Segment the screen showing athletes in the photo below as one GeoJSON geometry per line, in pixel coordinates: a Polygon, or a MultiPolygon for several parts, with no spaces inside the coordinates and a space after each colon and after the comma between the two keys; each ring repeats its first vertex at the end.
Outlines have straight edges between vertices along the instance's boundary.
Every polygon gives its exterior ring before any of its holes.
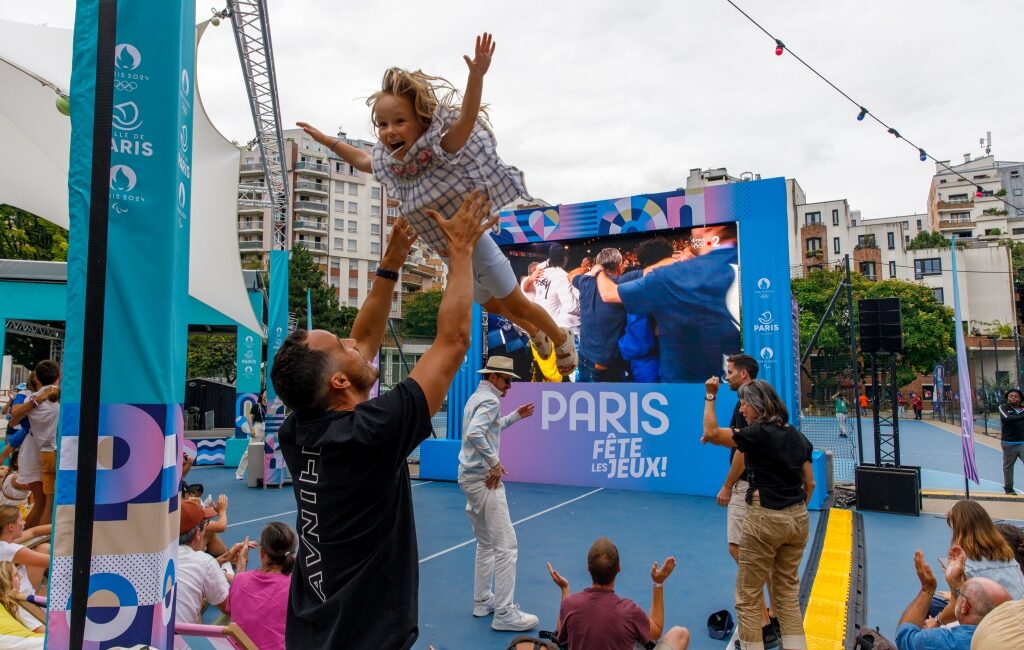
{"type": "MultiPolygon", "coordinates": [[[[542,306],[559,325],[573,332],[578,355],[578,369],[564,381],[592,382],[701,383],[709,376],[723,373],[724,357],[740,349],[740,317],[736,223],[614,235],[582,239],[503,246],[526,297],[542,306]]],[[[514,358],[518,376],[535,381],[563,381],[556,367],[555,352],[543,359],[529,343],[530,335],[497,314],[488,314],[488,352],[514,358]]]]}

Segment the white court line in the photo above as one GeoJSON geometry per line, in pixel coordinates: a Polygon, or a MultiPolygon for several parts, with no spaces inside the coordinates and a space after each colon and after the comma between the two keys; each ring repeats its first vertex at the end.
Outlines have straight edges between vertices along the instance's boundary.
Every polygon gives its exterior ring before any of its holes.
{"type": "MultiPolygon", "coordinates": [[[[512,523],[513,527],[530,520],[592,495],[605,489],[601,487],[569,500],[563,502],[541,511],[523,518],[512,523]]],[[[419,564],[421,564],[466,546],[475,542],[476,538],[472,538],[466,541],[448,548],[419,560],[419,564]]]]}
{"type": "MultiPolygon", "coordinates": [[[[298,511],[294,509],[292,510],[267,516],[230,524],[226,528],[257,522],[297,512],[298,511]]],[[[435,482],[436,481],[422,481],[424,482],[413,483],[412,487],[423,485],[435,482]]]]}

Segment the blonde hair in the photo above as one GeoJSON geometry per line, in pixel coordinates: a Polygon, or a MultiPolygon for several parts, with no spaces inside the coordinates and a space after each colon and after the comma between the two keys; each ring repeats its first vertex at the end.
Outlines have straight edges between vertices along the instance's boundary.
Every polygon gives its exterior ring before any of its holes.
{"type": "Polygon", "coordinates": [[[11,505],[2,505],[0,508],[0,529],[12,523],[16,523],[21,515],[21,511],[18,507],[11,505]]]}
{"type": "Polygon", "coordinates": [[[17,593],[14,587],[14,581],[17,569],[13,563],[8,561],[2,561],[0,564],[0,603],[13,617],[18,618],[18,610],[20,605],[17,598],[17,593]]]}
{"type": "MultiPolygon", "coordinates": [[[[385,71],[380,90],[369,96],[366,101],[367,106],[371,108],[371,121],[374,127],[378,127],[375,117],[375,108],[380,98],[386,95],[392,95],[406,99],[411,103],[420,125],[424,130],[428,129],[438,106],[456,110],[461,107],[462,93],[444,78],[428,75],[421,70],[409,71],[396,67],[392,67],[385,71]]],[[[486,105],[481,105],[480,118],[489,128],[486,105]]]]}
{"type": "Polygon", "coordinates": [[[975,501],[961,499],[952,506],[947,516],[947,522],[952,531],[952,543],[963,548],[968,559],[975,560],[989,560],[1010,561],[1016,559],[1013,550],[996,528],[991,518],[985,509],[975,501]]]}

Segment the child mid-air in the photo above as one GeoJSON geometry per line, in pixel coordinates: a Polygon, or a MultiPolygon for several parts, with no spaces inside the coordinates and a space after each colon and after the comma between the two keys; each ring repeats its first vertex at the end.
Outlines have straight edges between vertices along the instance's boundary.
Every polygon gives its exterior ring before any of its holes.
{"type": "MultiPolygon", "coordinates": [[[[304,122],[297,123],[305,132],[360,171],[371,174],[385,186],[390,196],[400,200],[402,213],[419,235],[438,252],[446,250],[446,240],[428,210],[448,216],[454,214],[470,190],[486,190],[495,207],[501,207],[520,197],[528,198],[522,172],[504,163],[496,154],[496,140],[481,112],[482,80],[490,65],[495,46],[489,33],[476,38],[475,58],[464,57],[470,72],[461,106],[457,105],[460,93],[448,82],[441,78],[395,68],[385,71],[381,90],[367,99],[379,140],[370,153],[325,134],[304,122]]],[[[507,259],[490,236],[481,237],[473,252],[474,300],[490,312],[510,319],[530,334],[533,344],[542,358],[549,358],[554,344],[558,370],[562,375],[572,374],[577,362],[573,336],[567,329],[559,328],[544,308],[528,299],[522,291],[507,259]]]]}

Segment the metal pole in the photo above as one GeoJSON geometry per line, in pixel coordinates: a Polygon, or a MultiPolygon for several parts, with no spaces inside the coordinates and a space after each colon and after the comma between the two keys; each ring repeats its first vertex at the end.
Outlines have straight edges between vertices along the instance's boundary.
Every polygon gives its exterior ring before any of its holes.
{"type": "Polygon", "coordinates": [[[881,442],[879,416],[880,405],[878,388],[880,383],[879,379],[877,359],[877,354],[871,353],[871,366],[872,384],[874,392],[872,403],[872,410],[874,433],[875,466],[881,466],[881,442]]]}
{"type": "Polygon", "coordinates": [[[994,335],[992,340],[993,340],[994,351],[995,355],[995,380],[994,385],[998,393],[999,386],[998,382],[999,378],[999,369],[998,356],[999,352],[998,347],[998,335],[994,335]]]}
{"type": "Polygon", "coordinates": [[[985,390],[984,352],[983,346],[979,346],[979,352],[980,372],[981,376],[980,380],[981,402],[984,424],[985,434],[988,435],[987,402],[985,390]]]}
{"type": "Polygon", "coordinates": [[[858,454],[857,463],[863,462],[863,446],[861,416],[858,397],[856,389],[859,381],[857,350],[856,325],[854,315],[850,257],[847,253],[844,257],[845,269],[845,282],[846,286],[849,320],[850,360],[851,378],[854,388],[853,400],[856,410],[856,421],[858,454]]]}
{"type": "Polygon", "coordinates": [[[1021,385],[1021,357],[1020,336],[1020,332],[1016,326],[1013,331],[1015,347],[1015,362],[1016,366],[1015,381],[1014,385],[1018,387],[1021,385]]]}
{"type": "Polygon", "coordinates": [[[895,353],[890,353],[890,360],[889,374],[890,386],[890,393],[892,397],[892,423],[895,467],[901,467],[901,460],[899,438],[899,430],[898,403],[895,397],[896,393],[897,385],[896,375],[897,361],[895,353]]]}

